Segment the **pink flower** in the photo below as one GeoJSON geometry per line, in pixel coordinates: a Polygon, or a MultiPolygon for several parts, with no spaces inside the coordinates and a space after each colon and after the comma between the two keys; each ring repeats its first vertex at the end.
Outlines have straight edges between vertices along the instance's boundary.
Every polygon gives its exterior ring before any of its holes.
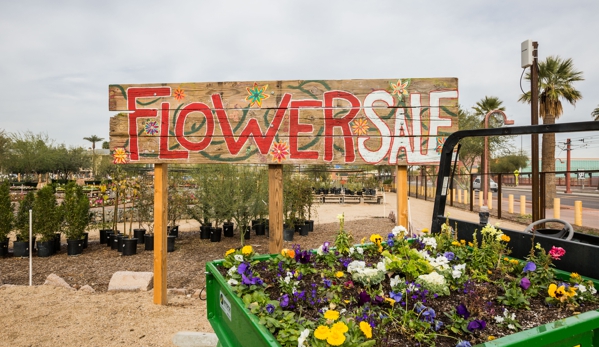
{"type": "Polygon", "coordinates": [[[565,255],[566,251],[563,248],[559,247],[552,246],[552,248],[549,252],[548,254],[550,255],[552,259],[556,260],[560,260],[561,257],[565,255]]]}

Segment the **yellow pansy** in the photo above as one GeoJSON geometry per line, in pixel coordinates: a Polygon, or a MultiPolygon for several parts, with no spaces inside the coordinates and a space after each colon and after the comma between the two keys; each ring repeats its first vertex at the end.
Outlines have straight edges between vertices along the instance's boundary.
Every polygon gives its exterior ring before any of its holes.
{"type": "Polygon", "coordinates": [[[330,330],[337,331],[343,334],[349,330],[346,324],[342,322],[338,322],[334,324],[333,324],[330,330]]]}
{"type": "Polygon", "coordinates": [[[363,321],[361,321],[359,325],[360,330],[362,331],[366,338],[372,338],[372,328],[367,322],[363,321]]]}
{"type": "Polygon", "coordinates": [[[226,250],[225,257],[235,252],[235,249],[229,249],[227,252],[226,250]]]}
{"type": "Polygon", "coordinates": [[[427,234],[425,233],[429,233],[429,229],[427,228],[423,228],[421,231],[421,232],[427,234]]]}
{"type": "Polygon", "coordinates": [[[314,331],[314,335],[317,339],[322,340],[326,340],[329,336],[331,332],[328,326],[321,325],[314,331]]]}
{"type": "Polygon", "coordinates": [[[505,242],[509,242],[510,241],[510,237],[504,234],[501,235],[501,240],[505,242]]]}
{"type": "Polygon", "coordinates": [[[333,346],[340,346],[345,342],[346,338],[344,334],[340,332],[332,329],[327,339],[327,343],[333,346]]]}
{"type": "Polygon", "coordinates": [[[394,305],[396,301],[393,299],[389,298],[385,298],[385,301],[389,302],[391,305],[391,306],[395,306],[394,305]]]}
{"type": "Polygon", "coordinates": [[[452,245],[457,246],[461,246],[461,243],[457,241],[453,241],[452,244],[452,245]]]}
{"type": "Polygon", "coordinates": [[[335,277],[339,278],[344,277],[344,273],[342,271],[338,271],[335,273],[335,277]]]}
{"type": "Polygon", "coordinates": [[[246,255],[246,256],[251,254],[253,251],[253,250],[252,246],[248,245],[247,245],[243,247],[241,251],[242,251],[242,254],[246,255]]]}
{"type": "Polygon", "coordinates": [[[552,284],[549,285],[548,289],[548,293],[550,296],[551,297],[556,298],[556,295],[557,285],[552,283],[552,284]]]}
{"type": "Polygon", "coordinates": [[[325,319],[334,321],[338,319],[339,317],[339,312],[335,310],[329,310],[324,313],[324,317],[325,319]]]}
{"type": "Polygon", "coordinates": [[[375,244],[380,245],[382,241],[382,237],[378,234],[372,234],[370,237],[370,241],[375,244]]]}
{"type": "Polygon", "coordinates": [[[464,245],[466,244],[466,240],[462,239],[461,238],[460,242],[463,246],[464,245]]]}
{"type": "Polygon", "coordinates": [[[571,279],[576,281],[580,281],[582,279],[580,275],[578,273],[574,272],[573,271],[570,275],[571,279]]]}

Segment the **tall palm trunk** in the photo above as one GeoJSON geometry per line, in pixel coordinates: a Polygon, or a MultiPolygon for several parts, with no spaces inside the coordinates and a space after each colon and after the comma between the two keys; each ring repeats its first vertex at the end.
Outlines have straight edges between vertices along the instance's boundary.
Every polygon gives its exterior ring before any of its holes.
{"type": "MultiPolygon", "coordinates": [[[[555,171],[555,134],[542,134],[542,159],[541,172],[551,172],[555,171]]],[[[540,198],[545,200],[545,208],[553,208],[554,199],[556,195],[555,174],[551,173],[545,173],[545,196],[540,198]]],[[[555,124],[555,117],[551,115],[546,115],[543,119],[543,124],[555,124]]]]}

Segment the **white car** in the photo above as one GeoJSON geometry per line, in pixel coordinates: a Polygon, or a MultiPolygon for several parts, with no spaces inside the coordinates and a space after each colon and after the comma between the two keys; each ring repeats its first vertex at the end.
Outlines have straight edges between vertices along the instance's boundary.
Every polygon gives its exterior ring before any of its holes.
{"type": "MultiPolygon", "coordinates": [[[[482,180],[480,176],[479,176],[475,178],[473,182],[473,190],[477,191],[481,189],[482,181],[481,183],[482,180]]],[[[491,178],[489,178],[489,189],[493,192],[497,192],[498,190],[498,186],[496,182],[491,178]]]]}

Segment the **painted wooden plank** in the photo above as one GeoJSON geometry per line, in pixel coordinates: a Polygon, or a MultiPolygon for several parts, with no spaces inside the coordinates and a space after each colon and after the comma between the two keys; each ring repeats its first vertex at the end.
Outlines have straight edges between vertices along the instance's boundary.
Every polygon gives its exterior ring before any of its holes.
{"type": "Polygon", "coordinates": [[[168,164],[156,164],[154,168],[154,252],[153,256],[154,262],[154,283],[153,300],[154,304],[165,305],[168,303],[167,294],[167,219],[168,197],[168,164]]]}
{"type": "Polygon", "coordinates": [[[150,163],[217,163],[362,164],[386,165],[434,163],[438,161],[440,149],[446,136],[457,130],[457,78],[441,78],[435,79],[308,81],[234,82],[133,85],[110,85],[110,109],[129,111],[110,118],[110,148],[120,156],[117,162],[150,163]]]}

